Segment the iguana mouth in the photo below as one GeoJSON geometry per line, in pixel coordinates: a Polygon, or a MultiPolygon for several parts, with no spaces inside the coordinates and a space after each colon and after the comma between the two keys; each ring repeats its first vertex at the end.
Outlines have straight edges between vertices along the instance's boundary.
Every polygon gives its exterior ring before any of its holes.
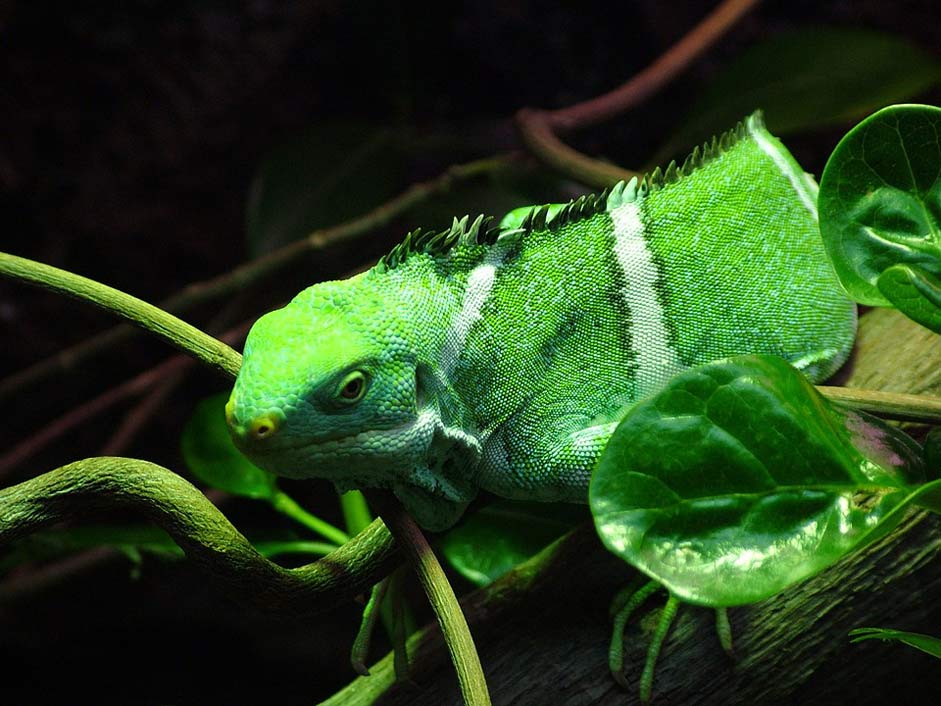
{"type": "Polygon", "coordinates": [[[291,442],[282,439],[274,440],[274,443],[262,443],[255,445],[250,448],[251,453],[256,456],[261,456],[284,451],[295,451],[330,444],[335,444],[341,448],[349,448],[349,442],[356,440],[370,440],[380,435],[399,434],[420,427],[423,421],[421,417],[416,418],[395,426],[371,429],[364,431],[351,433],[333,434],[316,438],[308,438],[291,442]]]}

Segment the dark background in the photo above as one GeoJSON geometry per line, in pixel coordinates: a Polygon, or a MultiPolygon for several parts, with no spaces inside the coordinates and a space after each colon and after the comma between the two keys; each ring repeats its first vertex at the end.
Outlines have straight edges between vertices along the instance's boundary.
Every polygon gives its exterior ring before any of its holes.
{"type": "MultiPolygon", "coordinates": [[[[624,81],[690,28],[714,2],[647,2],[579,3],[575,10],[535,1],[418,4],[393,2],[153,1],[55,3],[0,1],[0,248],[77,272],[156,302],[188,284],[226,271],[246,259],[245,212],[251,184],[265,155],[289,138],[331,122],[366,123],[421,138],[446,133],[448,148],[427,147],[397,172],[395,190],[438,174],[448,163],[518,147],[511,115],[522,106],[557,108],[600,94],[624,81]]],[[[145,560],[140,578],[129,582],[129,563],[119,559],[0,604],[0,703],[314,703],[353,678],[345,656],[359,617],[356,606],[316,619],[276,621],[233,605],[184,565],[145,560]]],[[[641,165],[679,122],[694,91],[742,48],[789,28],[814,24],[877,28],[901,34],[931,51],[941,38],[941,13],[935,0],[866,1],[858,2],[766,2],[675,84],[629,115],[573,139],[582,150],[628,166],[641,165]]],[[[88,306],[0,280],[0,375],[5,376],[107,327],[113,320],[88,306]]],[[[92,395],[163,359],[168,350],[145,338],[4,401],[0,446],[4,449],[92,395]]],[[[385,250],[413,225],[431,225],[404,219],[367,242],[311,257],[268,288],[231,302],[242,317],[255,315],[312,281],[340,274],[385,250]]],[[[127,453],[180,469],[179,432],[197,399],[226,387],[222,380],[200,371],[172,396],[127,453]]],[[[1,481],[5,484],[98,452],[127,407],[97,418],[1,481]]],[[[806,169],[818,174],[842,127],[787,139],[806,169]]],[[[225,510],[238,526],[277,525],[281,521],[249,501],[236,502],[225,510]]],[[[204,326],[218,307],[202,307],[185,318],[204,326]]],[[[291,489],[301,498],[332,492],[328,486],[291,489]]]]}

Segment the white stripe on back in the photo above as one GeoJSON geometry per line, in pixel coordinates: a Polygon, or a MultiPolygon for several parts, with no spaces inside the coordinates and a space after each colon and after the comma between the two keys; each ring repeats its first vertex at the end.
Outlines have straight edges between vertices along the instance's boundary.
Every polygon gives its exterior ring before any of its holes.
{"type": "Polygon", "coordinates": [[[660,390],[669,378],[685,369],[676,352],[670,347],[664,310],[657,296],[657,266],[644,238],[644,227],[640,212],[640,201],[624,204],[608,212],[614,223],[615,248],[614,254],[624,276],[625,284],[623,295],[631,314],[631,335],[637,363],[636,396],[640,399],[660,390]]]}
{"type": "Polygon", "coordinates": [[[492,247],[482,263],[473,269],[468,277],[461,309],[452,319],[441,353],[441,370],[446,378],[450,378],[464,349],[467,338],[472,327],[482,316],[481,312],[493,288],[497,271],[502,264],[508,250],[507,245],[499,239],[492,247]]]}
{"type": "Polygon", "coordinates": [[[814,219],[818,219],[816,202],[818,187],[815,181],[808,175],[794,165],[768,138],[764,133],[756,128],[757,122],[750,118],[746,122],[747,130],[761,150],[769,156],[785,177],[789,180],[806,209],[810,212],[814,219]]]}

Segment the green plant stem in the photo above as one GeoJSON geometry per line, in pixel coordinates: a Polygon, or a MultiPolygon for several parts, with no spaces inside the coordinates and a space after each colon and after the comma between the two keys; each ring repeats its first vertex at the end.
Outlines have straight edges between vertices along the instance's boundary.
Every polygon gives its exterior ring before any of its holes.
{"type": "Polygon", "coordinates": [[[349,535],[338,528],[308,512],[287,494],[279,490],[269,500],[273,508],[337,545],[341,545],[350,540],[349,535]]]}
{"type": "Polygon", "coordinates": [[[58,522],[103,508],[136,510],[164,529],[183,550],[189,560],[218,580],[220,587],[235,598],[265,611],[300,614],[320,613],[348,600],[351,595],[364,592],[389,573],[400,560],[391,535],[380,520],[322,559],[294,569],[284,568],[264,558],[197,488],[168,469],[146,461],[115,457],[98,457],[72,463],[0,491],[0,545],[58,522]]]}
{"type": "Polygon", "coordinates": [[[320,542],[291,540],[289,541],[263,541],[255,542],[254,545],[258,552],[267,558],[274,556],[289,554],[309,554],[323,556],[327,556],[338,548],[335,544],[320,542]]]}
{"type": "Polygon", "coordinates": [[[831,401],[840,403],[857,410],[863,411],[897,420],[937,424],[941,423],[941,398],[930,396],[842,387],[824,386],[817,386],[817,390],[831,401]]]}
{"type": "Polygon", "coordinates": [[[725,652],[731,656],[733,648],[733,642],[730,622],[729,621],[727,608],[721,607],[715,609],[716,625],[716,631],[720,644],[725,652]]]}
{"type": "Polygon", "coordinates": [[[369,491],[368,496],[371,505],[376,508],[403,550],[416,573],[436,616],[447,645],[455,669],[466,706],[490,706],[489,692],[477,652],[463,612],[450,584],[425,537],[417,525],[394,498],[383,492],[369,491]]]}
{"type": "MultiPolygon", "coordinates": [[[[408,210],[434,196],[446,192],[456,184],[504,168],[520,156],[515,153],[493,156],[450,167],[435,178],[414,184],[397,196],[367,213],[347,222],[313,232],[303,238],[216,277],[188,285],[178,293],[161,302],[160,307],[168,312],[181,313],[198,305],[213,301],[258,284],[278,274],[304,256],[343,242],[348,242],[388,224],[408,210]]],[[[36,383],[57,372],[69,370],[92,355],[115,346],[131,337],[136,332],[133,327],[117,326],[40,361],[0,381],[0,401],[22,389],[36,383]]]]}
{"type": "Polygon", "coordinates": [[[639,587],[631,586],[617,595],[612,603],[613,613],[613,624],[608,656],[609,670],[612,676],[623,688],[628,689],[628,684],[624,674],[624,634],[627,622],[631,616],[649,597],[663,587],[656,581],[651,580],[639,587]]]}
{"type": "Polygon", "coordinates": [[[231,376],[236,375],[241,363],[241,356],[227,345],[189,324],[157,307],[111,287],[61,269],[23,258],[0,252],[0,273],[20,280],[90,302],[104,309],[116,313],[192,355],[211,367],[231,376]]]}
{"type": "Polygon", "coordinates": [[[370,512],[364,496],[358,491],[354,490],[339,494],[340,499],[341,509],[348,534],[355,534],[365,527],[369,525],[373,518],[370,512]]]}
{"type": "Polygon", "coordinates": [[[372,637],[380,612],[380,607],[390,582],[390,577],[387,577],[373,587],[370,596],[362,614],[361,624],[351,648],[350,660],[354,670],[358,674],[368,677],[369,671],[366,662],[368,655],[372,637]]]}
{"type": "MultiPolygon", "coordinates": [[[[462,606],[469,624],[474,627],[499,624],[533,597],[534,593],[552,590],[552,585],[563,578],[571,565],[597,547],[597,536],[592,525],[586,523],[579,528],[570,532],[489,585],[462,598],[462,606]]],[[[371,666],[369,677],[358,677],[345,687],[322,702],[319,706],[372,706],[396,681],[395,661],[400,651],[389,653],[371,666]]],[[[425,678],[441,669],[444,660],[443,637],[436,625],[426,625],[407,639],[407,651],[412,663],[412,672],[425,678]]]]}

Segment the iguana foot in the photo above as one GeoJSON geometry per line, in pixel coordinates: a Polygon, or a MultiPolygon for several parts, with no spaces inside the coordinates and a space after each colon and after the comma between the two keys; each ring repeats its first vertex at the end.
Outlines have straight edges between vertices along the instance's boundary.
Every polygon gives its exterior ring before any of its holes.
{"type": "MultiPolygon", "coordinates": [[[[609,651],[609,668],[615,681],[625,689],[630,688],[624,671],[623,637],[627,622],[633,613],[652,595],[663,587],[657,582],[652,580],[645,583],[635,583],[618,593],[612,602],[611,613],[613,620],[612,635],[609,651]]],[[[662,610],[648,648],[645,663],[639,682],[640,700],[645,704],[649,703],[651,696],[656,662],[681,602],[673,594],[668,594],[668,599],[662,610]]],[[[732,636],[726,608],[716,608],[716,630],[719,641],[724,651],[730,655],[732,650],[732,636]]]]}

